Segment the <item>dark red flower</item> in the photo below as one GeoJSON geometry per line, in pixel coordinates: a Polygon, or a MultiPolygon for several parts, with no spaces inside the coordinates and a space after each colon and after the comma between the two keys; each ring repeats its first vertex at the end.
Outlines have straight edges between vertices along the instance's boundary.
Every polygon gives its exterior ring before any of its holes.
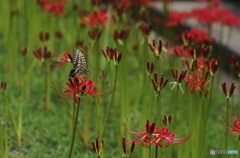
{"type": "MultiPolygon", "coordinates": [[[[231,117],[230,116],[228,121],[226,118],[227,117],[222,116],[222,119],[224,120],[220,120],[221,125],[222,123],[223,128],[227,129],[226,130],[226,131],[219,130],[222,132],[230,136],[230,135],[234,137],[238,137],[240,141],[240,118],[235,115],[233,114],[235,113],[230,112],[229,115],[230,113],[231,117]],[[237,134],[236,135],[236,136],[233,135],[237,134]]],[[[240,115],[240,112],[236,113],[239,115],[240,115]]],[[[240,107],[237,108],[240,110],[240,107]]]]}
{"type": "Polygon", "coordinates": [[[137,138],[137,140],[129,141],[126,142],[131,143],[139,144],[147,148],[154,144],[160,147],[164,146],[168,146],[171,144],[180,144],[185,142],[190,138],[191,134],[190,132],[186,137],[182,138],[176,138],[179,136],[175,136],[174,132],[170,131],[169,131],[168,127],[156,127],[155,129],[155,123],[149,123],[149,121],[147,121],[146,127],[146,131],[143,131],[137,130],[137,132],[136,132],[129,130],[125,125],[125,128],[127,131],[128,132],[137,138]]]}
{"type": "Polygon", "coordinates": [[[107,88],[108,83],[104,84],[104,86],[100,88],[99,89],[96,85],[99,81],[95,83],[95,82],[90,79],[89,79],[86,77],[75,76],[73,81],[71,78],[69,78],[69,82],[65,83],[68,87],[70,89],[63,91],[59,91],[67,96],[65,97],[60,97],[64,99],[69,98],[73,98],[74,102],[77,103],[78,103],[78,99],[77,98],[85,94],[88,94],[92,96],[97,98],[97,99],[99,103],[99,97],[106,95],[112,92],[104,93],[103,91],[108,88],[108,86],[107,88]]]}
{"type": "Polygon", "coordinates": [[[52,65],[59,65],[60,66],[66,63],[67,62],[71,61],[70,57],[69,59],[70,54],[72,54],[72,52],[66,51],[65,50],[63,57],[53,58],[52,59],[60,63],[54,64],[52,65]]]}
{"type": "Polygon", "coordinates": [[[146,129],[147,130],[143,131],[138,130],[135,132],[126,127],[125,123],[124,126],[127,132],[128,132],[133,135],[133,136],[137,138],[137,140],[129,141],[126,142],[131,143],[139,144],[147,148],[148,148],[154,143],[154,139],[153,135],[155,128],[155,123],[149,123],[148,119],[146,125],[146,129]]]}
{"type": "Polygon", "coordinates": [[[186,33],[187,38],[191,40],[191,42],[196,42],[198,44],[205,43],[209,44],[213,42],[213,39],[210,39],[212,38],[208,36],[206,32],[200,29],[194,28],[192,29],[186,33]]]}
{"type": "Polygon", "coordinates": [[[188,83],[188,87],[191,88],[191,91],[189,92],[193,93],[193,92],[198,90],[201,91],[208,91],[208,89],[206,88],[204,88],[206,82],[207,83],[208,81],[207,76],[208,78],[208,73],[205,74],[204,71],[199,70],[197,71],[196,71],[188,75],[185,79],[185,81],[189,82],[188,83]]]}
{"type": "Polygon", "coordinates": [[[186,18],[187,18],[189,13],[185,12],[180,12],[172,10],[170,12],[169,10],[168,17],[168,21],[166,22],[166,26],[173,27],[171,26],[176,26],[180,24],[181,24],[181,25],[185,23],[186,18]]]}
{"type": "Polygon", "coordinates": [[[106,13],[102,11],[96,11],[92,12],[88,17],[85,17],[82,23],[83,24],[90,25],[92,28],[96,26],[97,25],[103,25],[103,26],[107,24],[108,20],[108,16],[107,13],[106,13]]]}
{"type": "Polygon", "coordinates": [[[153,134],[155,138],[154,143],[156,145],[160,147],[164,146],[164,145],[168,147],[171,144],[180,144],[185,142],[190,138],[191,134],[188,134],[186,137],[182,138],[175,138],[179,136],[175,136],[174,132],[170,131],[169,131],[168,127],[156,127],[156,129],[153,134]]]}
{"type": "Polygon", "coordinates": [[[41,7],[42,5],[43,10],[54,14],[55,16],[59,15],[64,14],[64,12],[65,8],[64,3],[68,1],[69,0],[57,0],[53,1],[45,0],[38,0],[38,3],[41,7]]]}

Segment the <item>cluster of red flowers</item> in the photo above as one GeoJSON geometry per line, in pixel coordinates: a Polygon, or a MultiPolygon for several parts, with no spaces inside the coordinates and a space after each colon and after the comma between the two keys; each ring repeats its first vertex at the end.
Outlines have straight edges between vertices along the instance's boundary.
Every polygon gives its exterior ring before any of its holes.
{"type": "Polygon", "coordinates": [[[86,17],[83,19],[82,24],[89,25],[93,28],[98,25],[102,25],[103,26],[107,24],[108,20],[108,16],[106,12],[99,10],[97,11],[95,11],[91,13],[86,17]]]}
{"type": "Polygon", "coordinates": [[[44,11],[52,13],[56,16],[59,15],[64,14],[65,7],[65,3],[69,0],[57,0],[53,1],[49,0],[38,0],[38,4],[41,6],[44,11]]]}
{"type": "Polygon", "coordinates": [[[212,38],[208,36],[206,32],[200,29],[194,28],[190,30],[183,33],[182,38],[185,43],[196,42],[194,43],[200,44],[202,43],[209,44],[213,43],[213,39],[212,38]]]}
{"type": "Polygon", "coordinates": [[[219,6],[219,0],[215,0],[217,1],[211,1],[211,3],[207,3],[206,7],[204,8],[198,8],[194,9],[189,12],[182,11],[184,12],[175,11],[173,10],[168,13],[168,20],[166,23],[167,26],[175,26],[179,24],[184,24],[185,20],[191,18],[191,19],[195,19],[200,23],[204,25],[210,25],[214,23],[219,23],[226,26],[239,26],[240,24],[240,18],[226,9],[219,6]]]}
{"type": "Polygon", "coordinates": [[[180,144],[185,142],[190,138],[191,134],[189,133],[186,137],[182,138],[176,138],[179,137],[174,135],[176,134],[172,131],[170,131],[168,127],[155,127],[155,123],[149,123],[149,121],[147,121],[146,125],[146,129],[147,130],[143,131],[138,130],[135,132],[126,127],[126,124],[125,127],[126,131],[136,137],[136,140],[127,140],[128,143],[132,143],[139,144],[147,148],[154,144],[157,146],[161,147],[164,146],[168,146],[171,144],[180,144]]]}

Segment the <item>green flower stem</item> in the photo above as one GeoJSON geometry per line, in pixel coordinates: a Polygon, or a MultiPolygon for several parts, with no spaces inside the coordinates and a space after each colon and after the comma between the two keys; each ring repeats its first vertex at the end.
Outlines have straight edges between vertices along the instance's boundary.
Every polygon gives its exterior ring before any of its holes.
{"type": "Polygon", "coordinates": [[[80,106],[80,101],[81,101],[79,96],[78,101],[77,109],[75,117],[74,128],[73,132],[71,145],[69,154],[69,158],[72,158],[72,156],[74,145],[76,131],[77,127],[77,123],[78,117],[80,106]]]}
{"type": "MultiPolygon", "coordinates": [[[[226,107],[227,105],[226,110],[226,124],[227,122],[226,127],[226,133],[228,133],[229,121],[229,107],[230,107],[229,103],[229,99],[227,96],[227,100],[226,107]]],[[[225,150],[228,150],[228,136],[229,135],[225,134],[225,150]]]]}
{"type": "Polygon", "coordinates": [[[45,71],[45,104],[44,111],[48,111],[50,108],[50,64],[46,61],[44,61],[45,71]]]}
{"type": "MultiPolygon", "coordinates": [[[[0,150],[3,158],[8,158],[8,134],[7,130],[8,132],[7,126],[8,122],[7,113],[8,113],[7,111],[7,107],[5,105],[5,101],[4,104],[4,111],[3,116],[4,120],[3,121],[1,119],[0,122],[1,120],[0,125],[0,150]],[[4,121],[4,124],[3,122],[4,121]]],[[[3,95],[3,99],[4,97],[4,93],[2,93],[3,95]]]]}
{"type": "Polygon", "coordinates": [[[158,158],[158,146],[156,144],[155,148],[156,146],[155,150],[156,148],[155,154],[155,158],[158,158]]]}
{"type": "Polygon", "coordinates": [[[177,85],[176,93],[175,100],[174,109],[173,122],[173,130],[175,130],[176,126],[177,116],[176,118],[177,114],[177,110],[178,102],[179,88],[179,85],[177,85]]]}
{"type": "Polygon", "coordinates": [[[151,158],[151,145],[149,148],[149,158],[151,158]]]}
{"type": "Polygon", "coordinates": [[[111,99],[111,101],[108,107],[106,116],[103,126],[102,131],[100,136],[100,140],[104,139],[103,138],[103,137],[105,130],[107,122],[109,118],[109,116],[110,110],[113,104],[115,92],[116,90],[116,86],[118,75],[118,67],[116,64],[115,69],[116,67],[115,72],[115,78],[114,82],[113,91],[111,99]]]}
{"type": "Polygon", "coordinates": [[[4,106],[5,106],[7,114],[8,114],[11,120],[12,126],[13,126],[17,141],[18,141],[20,136],[19,135],[17,124],[12,112],[11,108],[10,108],[6,97],[4,93],[3,94],[4,106]]]}
{"type": "Polygon", "coordinates": [[[162,117],[162,113],[161,100],[161,91],[157,96],[157,111],[158,109],[157,118],[157,122],[160,126],[161,127],[162,122],[161,121],[162,117]]]}

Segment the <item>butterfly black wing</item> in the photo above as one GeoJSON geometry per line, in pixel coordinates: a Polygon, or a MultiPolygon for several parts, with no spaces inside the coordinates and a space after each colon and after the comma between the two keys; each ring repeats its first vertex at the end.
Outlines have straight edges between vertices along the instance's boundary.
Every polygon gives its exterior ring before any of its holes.
{"type": "Polygon", "coordinates": [[[79,76],[88,72],[86,69],[86,62],[85,58],[83,54],[83,51],[78,49],[74,49],[73,60],[72,58],[72,63],[74,67],[70,72],[69,75],[69,77],[79,76]]]}

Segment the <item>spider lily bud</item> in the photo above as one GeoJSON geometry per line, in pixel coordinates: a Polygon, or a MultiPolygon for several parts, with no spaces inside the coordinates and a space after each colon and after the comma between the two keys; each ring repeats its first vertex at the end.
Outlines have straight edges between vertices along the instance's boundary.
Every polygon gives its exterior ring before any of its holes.
{"type": "Polygon", "coordinates": [[[226,83],[227,82],[223,82],[222,85],[222,89],[226,97],[229,98],[231,97],[233,93],[235,88],[235,84],[234,81],[233,81],[230,88],[229,92],[227,92],[226,83]]]}
{"type": "Polygon", "coordinates": [[[163,117],[162,121],[165,126],[169,126],[171,122],[172,118],[172,116],[170,115],[164,115],[164,119],[163,117]]]}
{"type": "Polygon", "coordinates": [[[92,141],[93,148],[97,155],[98,156],[100,156],[103,150],[104,146],[104,142],[103,139],[99,145],[99,141],[98,136],[95,141],[92,141]]]}

